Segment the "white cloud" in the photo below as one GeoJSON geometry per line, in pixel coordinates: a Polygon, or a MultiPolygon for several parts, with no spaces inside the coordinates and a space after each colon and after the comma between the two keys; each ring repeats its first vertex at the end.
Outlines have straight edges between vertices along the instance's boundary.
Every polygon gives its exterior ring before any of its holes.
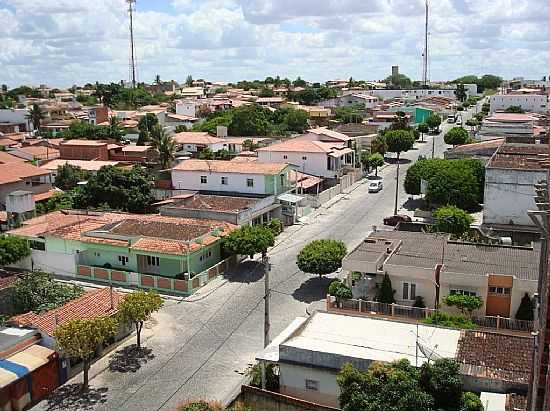
{"type": "MultiPolygon", "coordinates": [[[[153,4],[155,9],[148,8],[145,0],[138,0],[135,27],[139,76],[142,81],[151,81],[157,73],[165,79],[183,80],[187,74],[217,80],[237,80],[243,78],[262,78],[268,75],[299,76],[315,81],[347,77],[375,79],[385,77],[394,63],[400,65],[401,71],[415,78],[420,77],[424,12],[424,0],[175,0],[153,4]]],[[[118,81],[128,76],[127,6],[125,0],[74,1],[70,0],[0,0],[0,63],[2,70],[0,81],[15,85],[22,83],[45,83],[62,86],[93,81],[118,81]]],[[[494,73],[508,77],[519,75],[538,78],[548,73],[550,33],[547,17],[550,13],[550,3],[546,0],[432,0],[430,13],[431,79],[447,79],[466,74],[494,73]]]]}

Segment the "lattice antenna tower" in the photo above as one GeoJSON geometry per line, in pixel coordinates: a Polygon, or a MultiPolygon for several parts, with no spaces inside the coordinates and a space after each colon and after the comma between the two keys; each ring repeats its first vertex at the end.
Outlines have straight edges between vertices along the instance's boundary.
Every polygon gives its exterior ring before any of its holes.
{"type": "Polygon", "coordinates": [[[129,58],[129,81],[133,90],[136,86],[137,66],[135,48],[133,24],[133,16],[135,9],[136,0],[125,0],[128,4],[129,24],[129,45],[130,49],[129,58]]]}

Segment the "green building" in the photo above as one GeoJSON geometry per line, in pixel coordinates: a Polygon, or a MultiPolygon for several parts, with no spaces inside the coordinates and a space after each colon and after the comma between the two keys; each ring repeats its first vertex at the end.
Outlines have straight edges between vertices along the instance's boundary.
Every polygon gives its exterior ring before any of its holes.
{"type": "Polygon", "coordinates": [[[432,110],[427,108],[414,106],[408,107],[395,107],[390,109],[391,112],[396,112],[400,111],[411,114],[411,124],[417,125],[426,121],[428,117],[429,117],[435,112],[432,110]]]}
{"type": "Polygon", "coordinates": [[[91,213],[70,211],[53,213],[26,221],[21,228],[10,231],[9,235],[17,235],[29,239],[32,250],[30,268],[51,272],[59,276],[124,286],[134,286],[187,295],[192,293],[225,270],[231,259],[222,261],[221,238],[237,226],[221,221],[166,217],[158,215],[142,215],[119,213],[91,213]]]}

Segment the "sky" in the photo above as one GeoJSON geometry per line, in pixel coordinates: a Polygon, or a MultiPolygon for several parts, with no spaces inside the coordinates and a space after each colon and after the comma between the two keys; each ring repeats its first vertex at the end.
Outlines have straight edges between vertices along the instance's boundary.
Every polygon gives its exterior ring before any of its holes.
{"type": "MultiPolygon", "coordinates": [[[[382,79],[390,74],[392,65],[400,65],[400,71],[413,79],[421,79],[424,24],[424,0],[137,0],[134,19],[139,81],[152,82],[157,74],[164,80],[184,81],[187,75],[212,81],[233,81],[279,75],[293,79],[299,76],[310,81],[348,78],[373,80],[382,79]]],[[[90,82],[114,82],[129,78],[128,16],[126,0],[0,0],[0,82],[13,86],[24,84],[63,87],[90,82]]],[[[550,0],[430,0],[430,80],[449,80],[467,74],[495,74],[508,78],[519,76],[535,79],[550,75],[550,0]]]]}

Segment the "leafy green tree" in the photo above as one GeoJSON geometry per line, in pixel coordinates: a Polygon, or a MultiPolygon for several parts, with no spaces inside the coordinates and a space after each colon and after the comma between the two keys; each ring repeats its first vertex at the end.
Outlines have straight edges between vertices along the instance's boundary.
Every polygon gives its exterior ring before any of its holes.
{"type": "Polygon", "coordinates": [[[336,379],[340,389],[340,406],[343,411],[384,411],[388,410],[397,411],[433,411],[434,399],[420,388],[418,370],[406,360],[402,360],[389,363],[374,362],[366,372],[359,371],[350,364],[345,364],[336,379]]]}
{"type": "Polygon", "coordinates": [[[397,111],[390,127],[390,130],[401,130],[412,131],[412,130],[409,123],[409,119],[404,111],[397,111]]]}
{"type": "Polygon", "coordinates": [[[34,131],[35,130],[40,130],[41,123],[44,118],[44,114],[41,109],[39,105],[35,103],[32,106],[28,113],[27,118],[29,118],[33,126],[34,131]]]}
{"type": "Polygon", "coordinates": [[[438,232],[443,232],[452,234],[458,237],[460,237],[469,231],[473,220],[472,216],[465,211],[455,206],[446,206],[438,209],[433,213],[434,219],[433,228],[438,232]]]}
{"type": "Polygon", "coordinates": [[[343,299],[349,299],[353,298],[352,292],[351,288],[339,280],[337,279],[330,283],[328,290],[329,295],[335,297],[339,301],[343,299]]]}
{"type": "Polygon", "coordinates": [[[283,226],[282,222],[278,219],[274,218],[276,219],[272,219],[267,226],[272,232],[274,236],[277,236],[283,232],[283,226]]]}
{"type": "Polygon", "coordinates": [[[391,304],[395,303],[395,299],[394,297],[395,291],[392,286],[391,280],[388,274],[385,273],[380,287],[378,293],[377,297],[377,301],[382,303],[391,304]]]}
{"type": "Polygon", "coordinates": [[[492,90],[496,89],[501,86],[503,80],[501,77],[489,74],[487,74],[482,76],[478,83],[478,87],[479,86],[484,90],[492,90]]]}
{"type": "Polygon", "coordinates": [[[340,107],[336,108],[334,112],[335,116],[335,119],[343,123],[361,123],[363,120],[363,116],[362,111],[365,107],[359,104],[355,104],[347,107],[340,107]]]}
{"type": "Polygon", "coordinates": [[[384,164],[384,158],[381,154],[377,153],[375,153],[370,155],[369,156],[367,160],[367,161],[369,168],[374,168],[375,170],[375,174],[377,177],[378,173],[378,168],[383,166],[384,164]]]}
{"type": "Polygon", "coordinates": [[[259,97],[273,97],[275,94],[272,88],[264,87],[260,90],[259,95],[259,97]]]}
{"type": "Polygon", "coordinates": [[[82,181],[86,181],[89,177],[90,173],[77,166],[76,166],[67,163],[60,166],[58,166],[54,184],[62,190],[71,190],[76,187],[78,183],[82,181]]]}
{"type": "Polygon", "coordinates": [[[468,295],[453,294],[445,297],[443,301],[446,305],[455,307],[459,309],[463,314],[467,313],[470,317],[475,309],[480,309],[483,305],[483,300],[481,297],[468,295]]]}
{"type": "Polygon", "coordinates": [[[212,160],[215,158],[215,154],[208,146],[201,151],[199,152],[198,157],[199,159],[208,160],[212,160]]]}
{"type": "Polygon", "coordinates": [[[429,133],[430,129],[429,125],[425,122],[420,124],[419,124],[417,128],[418,130],[421,134],[421,141],[424,142],[424,134],[429,133]]]}
{"type": "Polygon", "coordinates": [[[73,199],[75,208],[96,208],[106,205],[112,209],[132,212],[137,213],[147,213],[153,200],[152,191],[152,178],[141,166],[135,166],[130,170],[121,169],[113,166],[105,166],[100,169],[97,174],[90,177],[86,185],[77,187],[74,191],[73,199]]]}
{"type": "Polygon", "coordinates": [[[184,125],[177,125],[175,128],[175,133],[187,132],[188,130],[188,128],[184,125]]]}
{"type": "Polygon", "coordinates": [[[30,311],[39,313],[53,309],[63,305],[72,300],[79,297],[84,294],[84,289],[78,286],[61,283],[54,280],[50,274],[38,271],[22,274],[14,285],[14,304],[16,311],[21,313],[30,311]]]}
{"type": "Polygon", "coordinates": [[[73,198],[72,193],[68,192],[56,192],[51,198],[44,202],[36,203],[36,210],[38,214],[44,214],[55,211],[62,210],[73,209],[73,198]]]}
{"type": "Polygon", "coordinates": [[[468,132],[464,128],[460,127],[453,127],[445,134],[444,139],[444,143],[455,146],[464,144],[468,141],[469,137],[468,132]]]}
{"type": "Polygon", "coordinates": [[[510,113],[515,113],[520,114],[525,113],[524,109],[520,106],[514,105],[505,109],[505,112],[510,113]]]}
{"type": "Polygon", "coordinates": [[[160,124],[154,125],[151,135],[151,146],[158,151],[159,157],[159,161],[162,168],[165,169],[169,167],[175,157],[176,147],[176,143],[172,136],[168,135],[164,130],[160,124]]]}
{"type": "Polygon", "coordinates": [[[462,398],[462,403],[460,411],[484,411],[484,408],[479,396],[471,392],[464,392],[462,398]]]}
{"type": "Polygon", "coordinates": [[[83,378],[82,391],[87,391],[89,386],[89,372],[90,364],[98,347],[116,334],[118,325],[115,319],[106,317],[100,317],[91,319],[77,320],[73,320],[67,323],[61,325],[54,331],[54,335],[57,345],[68,357],[78,359],[83,362],[83,378]]]}
{"type": "Polygon", "coordinates": [[[438,129],[442,122],[441,116],[440,116],[437,114],[431,114],[426,120],[427,125],[429,126],[430,130],[438,130],[438,129]]]}
{"type": "Polygon", "coordinates": [[[334,272],[342,266],[342,260],[345,256],[347,252],[345,244],[341,241],[328,239],[321,239],[319,240],[314,240],[307,244],[299,253],[297,257],[297,265],[303,272],[315,274],[320,276],[334,272]]]}
{"type": "Polygon", "coordinates": [[[25,239],[13,236],[0,235],[0,266],[9,265],[17,262],[30,254],[30,250],[27,242],[25,239]]]}
{"type": "Polygon", "coordinates": [[[457,89],[455,91],[455,95],[457,99],[461,102],[462,102],[466,101],[467,97],[467,94],[465,89],[464,84],[460,83],[457,85],[457,89]]]}
{"type": "MultiPolygon", "coordinates": [[[[265,363],[266,390],[273,391],[277,392],[279,388],[279,379],[277,371],[277,364],[270,363],[266,364],[265,363]]],[[[256,363],[248,368],[246,372],[247,375],[250,379],[250,385],[258,388],[262,388],[262,372],[260,363],[256,363]]]]}
{"type": "Polygon", "coordinates": [[[462,167],[456,167],[445,167],[439,171],[436,175],[431,176],[428,180],[428,190],[426,195],[426,199],[430,204],[449,205],[454,205],[465,210],[474,210],[478,208],[482,195],[483,186],[481,186],[470,168],[462,167]]]}
{"type": "Polygon", "coordinates": [[[185,84],[187,87],[191,87],[193,84],[193,77],[190,75],[188,75],[186,79],[185,84]]]}
{"type": "Polygon", "coordinates": [[[118,307],[118,314],[121,321],[134,324],[136,329],[136,337],[138,350],[141,347],[141,332],[145,321],[149,320],[154,312],[158,311],[163,305],[163,299],[154,291],[148,291],[138,290],[126,295],[118,307]]]}
{"type": "Polygon", "coordinates": [[[120,141],[124,137],[125,133],[118,118],[114,116],[110,118],[109,122],[109,126],[108,126],[105,134],[108,139],[111,139],[116,141],[120,141]]]}
{"type": "Polygon", "coordinates": [[[534,317],[534,310],[536,306],[534,299],[530,297],[527,291],[522,298],[519,306],[516,313],[515,318],[519,320],[528,321],[533,321],[534,317]]]}
{"type": "Polygon", "coordinates": [[[374,153],[378,153],[382,155],[383,157],[387,150],[387,145],[384,136],[378,135],[372,140],[371,145],[371,152],[374,153]]]}
{"type": "Polygon", "coordinates": [[[228,131],[230,135],[239,136],[267,136],[270,129],[269,112],[266,108],[256,105],[247,105],[249,106],[244,106],[234,109],[233,116],[228,131]]]}
{"type": "Polygon", "coordinates": [[[247,255],[252,259],[255,253],[262,253],[263,257],[267,252],[268,248],[274,245],[274,234],[269,228],[261,225],[250,226],[246,225],[235,230],[227,236],[223,238],[222,245],[224,249],[233,254],[247,255]]]}
{"type": "Polygon", "coordinates": [[[387,85],[387,88],[392,88],[392,86],[395,87],[406,89],[406,88],[410,88],[412,87],[412,83],[411,79],[407,76],[403,74],[399,74],[396,76],[389,75],[384,81],[387,85]]]}
{"type": "Polygon", "coordinates": [[[472,119],[468,119],[465,124],[467,126],[471,128],[469,129],[473,132],[476,126],[477,127],[479,125],[479,121],[475,118],[470,118],[472,119]]]}
{"type": "Polygon", "coordinates": [[[296,87],[306,87],[307,85],[306,81],[300,78],[302,77],[298,76],[292,83],[293,86],[296,87]]]}
{"type": "Polygon", "coordinates": [[[443,358],[435,361],[431,364],[427,362],[421,366],[419,382],[424,392],[428,393],[434,400],[434,409],[441,409],[447,411],[459,411],[462,403],[462,382],[459,370],[459,364],[453,359],[443,358]]]}
{"type": "Polygon", "coordinates": [[[286,109],[286,115],[283,121],[284,128],[289,132],[302,133],[308,129],[309,125],[308,121],[309,117],[306,111],[302,110],[291,109],[286,109]]]}
{"type": "Polygon", "coordinates": [[[387,145],[388,151],[396,153],[397,159],[397,164],[396,181],[397,181],[395,194],[394,215],[397,215],[398,203],[399,181],[400,159],[401,152],[405,152],[413,148],[415,140],[414,135],[410,131],[402,130],[392,130],[384,134],[384,137],[387,145]]]}
{"type": "Polygon", "coordinates": [[[140,119],[138,123],[139,136],[138,137],[137,145],[144,145],[151,140],[151,133],[155,126],[159,124],[159,120],[158,120],[157,116],[151,113],[148,113],[140,119]]]}

